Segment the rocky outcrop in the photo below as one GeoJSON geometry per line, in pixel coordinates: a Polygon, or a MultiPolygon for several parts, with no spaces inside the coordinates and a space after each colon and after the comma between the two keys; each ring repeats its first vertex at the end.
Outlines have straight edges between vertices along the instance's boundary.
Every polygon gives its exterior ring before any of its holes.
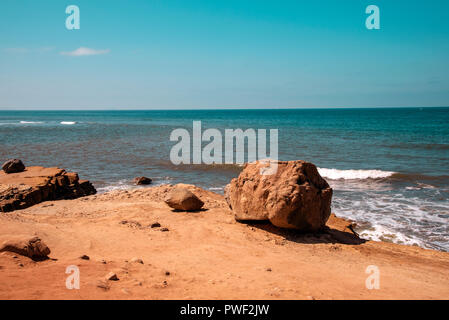
{"type": "Polygon", "coordinates": [[[137,177],[134,179],[134,183],[137,185],[148,185],[152,183],[152,179],[145,177],[141,176],[143,177],[137,177]]]}
{"type": "Polygon", "coordinates": [[[175,210],[188,211],[195,211],[199,210],[203,207],[204,203],[194,194],[186,188],[181,186],[175,186],[169,193],[165,199],[165,203],[175,210]]]}
{"type": "Polygon", "coordinates": [[[34,259],[42,259],[47,257],[51,252],[47,245],[38,237],[24,238],[19,238],[6,241],[0,246],[0,252],[8,251],[22,255],[34,259]]]}
{"type": "Polygon", "coordinates": [[[255,162],[247,164],[238,178],[234,178],[225,190],[225,197],[235,216],[236,220],[268,220],[275,226],[284,228],[297,229],[304,231],[317,231],[323,229],[331,213],[331,206],[332,190],[327,183],[320,175],[314,164],[299,160],[297,161],[277,161],[277,171],[270,175],[262,175],[260,170],[266,168],[266,162],[255,162]]]}
{"type": "Polygon", "coordinates": [[[67,172],[63,169],[58,168],[28,167],[24,172],[8,174],[0,171],[0,212],[7,212],[19,209],[23,209],[47,200],[72,199],[93,194],[97,192],[90,182],[86,180],[80,180],[77,173],[67,172]]]}
{"type": "Polygon", "coordinates": [[[12,159],[7,161],[2,165],[2,169],[5,173],[9,174],[12,173],[16,173],[21,172],[25,170],[25,166],[21,160],[17,159],[12,159]]]}

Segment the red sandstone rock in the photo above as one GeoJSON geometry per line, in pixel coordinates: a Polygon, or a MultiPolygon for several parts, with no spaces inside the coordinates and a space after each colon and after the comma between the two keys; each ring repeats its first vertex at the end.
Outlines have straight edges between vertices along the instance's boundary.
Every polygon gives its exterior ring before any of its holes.
{"type": "Polygon", "coordinates": [[[12,252],[35,259],[44,258],[48,256],[51,252],[47,245],[38,237],[34,237],[30,238],[19,238],[11,240],[5,241],[0,247],[0,252],[7,251],[12,252]]]}
{"type": "Polygon", "coordinates": [[[89,181],[85,180],[79,180],[77,173],[68,173],[64,170],[59,168],[29,167],[22,172],[7,174],[0,171],[0,212],[7,212],[19,209],[23,209],[47,200],[72,199],[97,193],[95,189],[89,181]]]}
{"type": "Polygon", "coordinates": [[[179,186],[175,186],[169,193],[165,200],[166,203],[171,207],[177,210],[186,211],[194,211],[199,210],[204,206],[204,202],[200,200],[197,196],[187,189],[187,188],[179,186]]]}
{"type": "Polygon", "coordinates": [[[332,190],[327,183],[319,174],[314,164],[299,160],[297,161],[277,161],[277,171],[271,175],[260,175],[261,170],[267,165],[262,162],[254,162],[246,165],[238,178],[234,178],[225,190],[226,199],[234,213],[237,220],[269,220],[274,225],[279,227],[297,229],[305,231],[317,231],[323,229],[331,213],[331,207],[332,190]]]}

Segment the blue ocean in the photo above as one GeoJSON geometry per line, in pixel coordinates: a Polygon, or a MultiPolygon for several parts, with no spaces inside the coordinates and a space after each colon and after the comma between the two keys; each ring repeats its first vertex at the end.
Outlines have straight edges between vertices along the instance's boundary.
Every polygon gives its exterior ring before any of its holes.
{"type": "Polygon", "coordinates": [[[387,241],[449,251],[449,108],[378,108],[370,109],[221,110],[123,111],[0,111],[0,163],[12,157],[22,159],[26,165],[58,166],[79,173],[81,177],[91,180],[100,193],[116,189],[133,188],[132,179],[137,176],[151,177],[155,184],[184,182],[194,184],[221,194],[225,185],[241,171],[241,165],[175,165],[170,162],[170,150],[176,143],[169,140],[173,129],[184,128],[191,132],[193,121],[202,121],[202,128],[233,129],[278,129],[279,160],[302,159],[316,164],[321,174],[334,189],[332,211],[338,215],[357,221],[359,235],[368,239],[387,241]]]}

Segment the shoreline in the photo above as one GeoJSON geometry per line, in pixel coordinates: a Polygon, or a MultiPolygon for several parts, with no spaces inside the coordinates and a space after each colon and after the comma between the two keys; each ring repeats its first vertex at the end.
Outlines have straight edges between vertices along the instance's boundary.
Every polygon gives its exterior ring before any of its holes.
{"type": "MultiPolygon", "coordinates": [[[[405,245],[417,246],[426,249],[430,249],[445,252],[449,252],[446,248],[430,242],[426,242],[421,239],[414,237],[411,227],[400,231],[388,225],[383,224],[381,219],[379,222],[375,221],[383,213],[373,212],[363,213],[362,217],[353,214],[355,213],[345,210],[338,210],[339,202],[335,200],[334,195],[332,211],[342,218],[349,219],[356,223],[355,229],[361,237],[367,240],[381,241],[405,245]]],[[[28,184],[26,176],[36,176],[37,181],[48,180],[39,173],[44,171],[44,176],[53,174],[57,175],[65,170],[58,168],[46,168],[38,166],[32,166],[28,168],[32,171],[27,171],[16,176],[6,175],[0,171],[0,192],[4,186],[9,184],[15,188],[21,189],[23,183],[28,184]]],[[[334,193],[338,193],[340,189],[334,187],[342,183],[344,188],[347,182],[354,183],[354,180],[346,180],[348,175],[357,177],[356,183],[365,181],[365,178],[360,178],[360,174],[364,175],[368,174],[376,177],[388,172],[376,170],[346,170],[324,169],[326,174],[322,176],[327,177],[330,171],[334,176],[336,171],[339,176],[346,176],[338,180],[328,179],[334,189],[334,193]]],[[[123,190],[130,191],[140,189],[145,186],[138,186],[130,179],[120,179],[118,183],[109,183],[97,189],[97,192],[102,193],[111,192],[117,190],[123,190]]],[[[157,176],[153,178],[152,186],[159,186],[170,183],[182,182],[178,179],[173,177],[161,177],[157,176]]],[[[207,187],[199,185],[207,190],[215,192],[223,195],[226,185],[219,187],[207,187]]],[[[373,178],[372,183],[379,184],[383,184],[382,179],[373,178]]],[[[39,184],[35,180],[31,185],[39,184]]],[[[323,169],[317,168],[321,174],[323,169]]],[[[82,180],[90,185],[89,181],[82,180]]],[[[0,204],[0,212],[3,208],[0,204]]],[[[395,173],[389,172],[390,176],[395,173]]],[[[231,165],[232,168],[237,165],[231,165]]],[[[94,188],[92,186],[87,189],[94,188]]]]}
{"type": "MultiPolygon", "coordinates": [[[[449,252],[449,250],[442,247],[432,246],[412,237],[408,234],[390,228],[384,225],[372,225],[372,222],[359,220],[350,213],[338,213],[339,217],[350,220],[355,222],[356,226],[355,229],[364,239],[368,240],[379,241],[401,245],[416,246],[425,249],[434,250],[444,252],[449,252]]],[[[123,190],[124,191],[132,191],[148,187],[134,185],[131,179],[122,179],[117,183],[111,183],[104,187],[96,188],[99,194],[123,190]]],[[[166,177],[159,180],[156,179],[152,184],[152,187],[176,183],[177,179],[166,177]]],[[[207,187],[203,189],[223,195],[226,185],[219,187],[207,187]]],[[[339,180],[327,179],[331,185],[336,182],[346,182],[346,180],[339,180]]],[[[365,170],[370,172],[377,170],[365,170]]],[[[356,170],[346,170],[349,171],[358,171],[356,170]]]]}

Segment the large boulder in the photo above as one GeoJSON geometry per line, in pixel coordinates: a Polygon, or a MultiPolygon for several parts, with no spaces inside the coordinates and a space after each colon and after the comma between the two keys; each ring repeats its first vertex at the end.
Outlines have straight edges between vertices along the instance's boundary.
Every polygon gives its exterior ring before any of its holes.
{"type": "Polygon", "coordinates": [[[308,162],[298,160],[296,161],[276,161],[277,167],[270,175],[261,174],[267,166],[267,162],[261,161],[246,164],[238,178],[234,178],[225,190],[225,196],[228,203],[235,215],[236,220],[268,220],[275,226],[284,228],[297,229],[304,231],[317,231],[323,229],[331,213],[331,206],[332,190],[327,183],[320,175],[315,165],[308,162]]]}
{"type": "Polygon", "coordinates": [[[135,184],[138,185],[148,185],[152,183],[152,179],[142,176],[143,177],[136,177],[134,180],[135,184]]]}
{"type": "Polygon", "coordinates": [[[3,243],[0,247],[0,252],[8,251],[22,255],[34,259],[42,259],[47,257],[51,252],[47,245],[38,237],[24,237],[20,238],[17,238],[3,242],[3,243]]]}
{"type": "Polygon", "coordinates": [[[5,173],[9,174],[12,173],[16,173],[21,172],[25,170],[25,166],[21,160],[17,159],[12,159],[7,161],[2,165],[2,169],[5,173]]]}
{"type": "Polygon", "coordinates": [[[199,210],[204,206],[204,202],[200,200],[197,196],[187,189],[187,188],[179,186],[175,186],[168,194],[165,200],[166,204],[170,206],[171,208],[182,211],[195,211],[199,210]]]}

